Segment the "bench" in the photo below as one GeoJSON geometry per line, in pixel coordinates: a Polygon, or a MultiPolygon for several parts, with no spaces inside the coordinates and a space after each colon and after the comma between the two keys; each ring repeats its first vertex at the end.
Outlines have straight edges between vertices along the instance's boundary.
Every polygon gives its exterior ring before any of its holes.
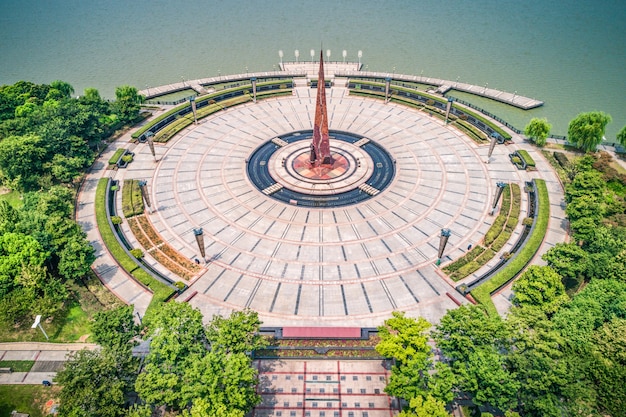
{"type": "Polygon", "coordinates": [[[0,373],[12,373],[12,369],[9,367],[1,367],[0,369],[0,373]]]}

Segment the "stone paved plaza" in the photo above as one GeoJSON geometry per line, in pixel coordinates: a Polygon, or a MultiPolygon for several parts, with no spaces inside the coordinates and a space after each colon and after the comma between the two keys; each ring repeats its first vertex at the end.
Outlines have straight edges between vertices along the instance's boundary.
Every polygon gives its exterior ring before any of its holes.
{"type": "MultiPolygon", "coordinates": [[[[372,326],[380,324],[395,309],[436,322],[449,309],[467,301],[435,266],[441,228],[453,231],[441,263],[457,258],[481,240],[495,217],[489,214],[496,181],[521,183],[531,178],[527,172],[515,170],[508,159],[509,147],[498,145],[487,164],[488,145],[479,145],[441,120],[400,105],[350,96],[346,88],[334,87],[328,90],[329,129],[360,135],[384,147],[396,161],[396,175],[388,189],[363,203],[337,208],[305,208],[276,201],[253,186],[246,174],[247,158],[264,143],[289,132],[312,129],[316,90],[296,87],[291,97],[263,100],[222,111],[181,132],[166,145],[157,146],[157,163],[144,143],[135,146],[136,159],[123,173],[124,178],[147,179],[155,210],[148,217],[158,232],[171,246],[189,258],[200,258],[192,229],[203,227],[208,264],[193,281],[185,294],[196,294],[189,302],[209,317],[248,307],[258,311],[265,326],[310,325],[341,325],[372,326]]],[[[549,189],[556,188],[549,179],[549,189]]]]}
{"type": "Polygon", "coordinates": [[[259,384],[257,390],[262,400],[252,413],[253,417],[389,417],[397,414],[399,407],[396,400],[389,397],[384,392],[390,373],[391,365],[390,361],[372,360],[284,360],[258,360],[254,362],[259,372],[259,384]]]}

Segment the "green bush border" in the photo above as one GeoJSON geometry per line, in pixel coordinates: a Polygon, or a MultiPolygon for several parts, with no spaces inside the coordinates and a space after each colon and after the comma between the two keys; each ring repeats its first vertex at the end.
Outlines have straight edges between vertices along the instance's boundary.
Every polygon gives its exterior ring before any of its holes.
{"type": "Polygon", "coordinates": [[[516,153],[519,155],[522,160],[526,163],[527,167],[533,167],[533,169],[536,165],[534,160],[526,150],[518,150],[516,153]]]}
{"type": "MultiPolygon", "coordinates": [[[[509,140],[513,137],[501,128],[493,123],[491,120],[453,102],[452,106],[459,111],[473,117],[488,126],[503,137],[505,140],[509,140]]],[[[406,88],[392,83],[390,86],[391,91],[395,90],[418,94],[429,99],[442,103],[447,103],[447,100],[437,96],[415,89],[406,88]]],[[[384,83],[365,80],[354,80],[350,79],[347,83],[361,84],[385,87],[384,83]]],[[[371,95],[377,96],[382,95],[384,98],[384,92],[379,92],[375,91],[358,89],[358,93],[357,94],[366,96],[371,95]]],[[[399,99],[401,98],[403,102],[416,101],[407,97],[397,96],[392,98],[399,99]]],[[[349,92],[357,92],[357,88],[351,88],[349,92]]]]}
{"type": "Polygon", "coordinates": [[[479,246],[476,247],[457,260],[443,268],[450,278],[456,282],[464,278],[473,273],[483,266],[499,252],[509,240],[513,231],[519,222],[521,199],[521,193],[519,185],[515,183],[511,183],[506,185],[502,195],[502,200],[500,212],[487,232],[483,240],[485,247],[479,246]]]}
{"type": "Polygon", "coordinates": [[[129,218],[138,215],[143,214],[145,209],[138,180],[129,179],[124,181],[122,189],[122,211],[125,218],[129,218]]]}
{"type": "Polygon", "coordinates": [[[125,152],[127,150],[124,148],[120,148],[116,150],[112,157],[108,160],[109,165],[113,165],[117,164],[117,163],[125,152]]]}
{"type": "Polygon", "coordinates": [[[153,292],[153,296],[147,310],[155,308],[161,303],[166,301],[175,291],[153,277],[139,266],[126,252],[117,239],[107,217],[106,202],[109,182],[110,178],[103,178],[99,180],[96,191],[95,206],[97,224],[100,234],[105,245],[118,264],[135,279],[153,292]]]}
{"type": "MultiPolygon", "coordinates": [[[[189,102],[185,102],[158,116],[140,128],[131,135],[132,139],[136,139],[149,130],[157,123],[177,113],[181,110],[189,106],[189,102]]],[[[249,83],[235,87],[216,91],[206,95],[195,98],[197,104],[211,100],[222,95],[234,92],[248,90],[250,99],[252,96],[252,84],[249,83]]],[[[282,85],[292,81],[291,79],[280,79],[264,82],[257,82],[257,98],[269,95],[271,91],[276,93],[288,90],[290,94],[292,89],[258,91],[259,88],[270,85],[282,85]]],[[[204,114],[205,107],[198,109],[198,118],[205,117],[213,112],[204,114]]],[[[241,98],[240,97],[233,97],[217,102],[220,103],[225,103],[232,99],[241,98]]],[[[180,119],[188,117],[193,121],[193,115],[188,115],[180,119]]],[[[217,111],[225,107],[217,105],[217,111]]]]}
{"type": "Polygon", "coordinates": [[[498,315],[497,311],[491,299],[491,293],[505,285],[511,280],[515,278],[528,264],[538,251],[546,235],[550,216],[550,206],[548,190],[545,181],[540,179],[533,179],[536,190],[536,198],[538,210],[534,225],[524,245],[513,259],[488,281],[471,291],[471,294],[477,302],[481,304],[490,315],[498,315]]]}

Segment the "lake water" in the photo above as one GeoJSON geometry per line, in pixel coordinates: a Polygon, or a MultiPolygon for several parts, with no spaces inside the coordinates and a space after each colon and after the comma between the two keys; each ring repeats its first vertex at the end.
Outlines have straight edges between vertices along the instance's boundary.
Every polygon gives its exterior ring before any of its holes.
{"type": "Polygon", "coordinates": [[[522,129],[531,117],[546,117],[553,125],[553,134],[565,134],[568,122],[580,112],[598,110],[609,113],[613,118],[606,131],[610,142],[626,123],[626,7],[623,0],[556,1],[468,0],[429,1],[415,0],[320,0],[316,1],[240,0],[221,1],[197,0],[176,1],[172,0],[2,0],[0,19],[0,84],[11,84],[19,80],[47,83],[59,79],[69,82],[79,95],[88,87],[96,87],[104,97],[113,97],[116,85],[129,84],[140,88],[223,74],[272,70],[279,61],[278,50],[284,50],[284,60],[295,60],[294,50],[300,50],[300,59],[310,60],[310,49],[331,49],[331,60],[342,60],[342,50],[347,50],[347,60],[357,61],[357,50],[362,50],[362,62],[369,70],[431,76],[496,88],[545,101],[545,107],[526,112],[482,99],[470,99],[522,129]]]}

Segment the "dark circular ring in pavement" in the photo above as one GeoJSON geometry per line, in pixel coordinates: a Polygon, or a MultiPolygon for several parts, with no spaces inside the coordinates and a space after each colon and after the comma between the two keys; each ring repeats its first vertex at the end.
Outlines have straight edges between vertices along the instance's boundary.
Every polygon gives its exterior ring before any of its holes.
{"type": "Polygon", "coordinates": [[[312,130],[293,132],[280,136],[264,143],[253,152],[247,162],[247,174],[251,182],[258,190],[275,199],[286,203],[308,207],[338,207],[351,205],[365,201],[387,188],[394,178],[395,172],[394,160],[384,148],[375,142],[352,133],[330,130],[331,151],[336,161],[332,167],[310,167],[307,162],[309,155],[309,144],[312,137],[312,130]]]}

